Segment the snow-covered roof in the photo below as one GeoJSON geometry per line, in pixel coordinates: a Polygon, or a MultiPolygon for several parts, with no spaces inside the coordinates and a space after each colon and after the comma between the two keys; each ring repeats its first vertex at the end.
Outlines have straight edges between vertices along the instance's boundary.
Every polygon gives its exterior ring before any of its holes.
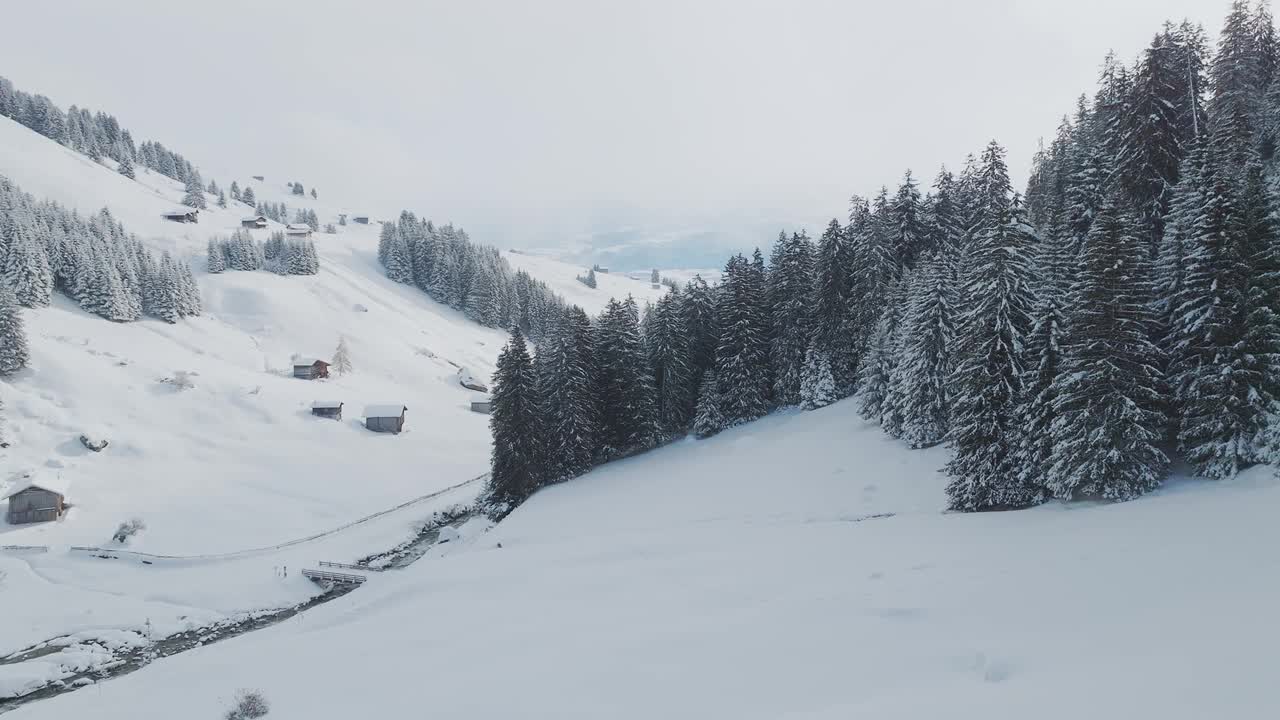
{"type": "Polygon", "coordinates": [[[261,215],[256,215],[254,216],[249,216],[242,218],[242,222],[266,221],[265,216],[261,215]]]}
{"type": "Polygon", "coordinates": [[[394,417],[399,417],[407,408],[403,404],[397,403],[388,403],[386,404],[376,404],[370,405],[365,408],[364,417],[369,418],[373,417],[377,418],[394,417]]]}
{"type": "Polygon", "coordinates": [[[471,402],[476,403],[478,402],[483,403],[491,402],[491,398],[488,394],[484,394],[474,394],[471,398],[471,402]]]}
{"type": "Polygon", "coordinates": [[[294,358],[293,363],[294,367],[312,366],[319,362],[328,365],[328,362],[318,358],[306,356],[301,356],[294,358]]]}
{"type": "Polygon", "coordinates": [[[341,401],[331,400],[320,400],[312,402],[312,409],[336,409],[342,407],[343,403],[341,401]]]}
{"type": "Polygon", "coordinates": [[[184,216],[198,213],[198,208],[182,207],[162,213],[166,217],[177,216],[184,216]]]}
{"type": "Polygon", "coordinates": [[[311,232],[311,228],[308,224],[303,224],[291,223],[286,226],[287,231],[307,232],[311,232]]]}
{"type": "Polygon", "coordinates": [[[9,485],[0,493],[0,500],[6,499],[32,487],[44,489],[62,494],[66,493],[69,483],[60,476],[37,476],[32,473],[12,480],[9,485]]]}

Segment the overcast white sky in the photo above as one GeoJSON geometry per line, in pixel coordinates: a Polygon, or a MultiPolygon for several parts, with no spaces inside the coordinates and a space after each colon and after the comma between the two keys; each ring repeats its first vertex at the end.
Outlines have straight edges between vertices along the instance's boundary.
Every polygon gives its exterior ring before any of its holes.
{"type": "Polygon", "coordinates": [[[1108,47],[1131,60],[1167,18],[1192,17],[1216,33],[1229,0],[964,0],[852,1],[541,0],[537,2],[245,0],[194,3],[145,0],[47,0],[5,8],[0,70],[21,88],[116,114],[137,138],[155,138],[178,150],[222,183],[254,174],[296,179],[360,208],[385,213],[407,207],[489,233],[503,244],[540,243],[614,225],[727,227],[744,218],[804,221],[845,214],[847,196],[896,182],[905,168],[929,180],[943,161],[953,166],[994,136],[1008,147],[1019,187],[1038,136],[1050,135],[1075,96],[1091,86],[1108,47]]]}

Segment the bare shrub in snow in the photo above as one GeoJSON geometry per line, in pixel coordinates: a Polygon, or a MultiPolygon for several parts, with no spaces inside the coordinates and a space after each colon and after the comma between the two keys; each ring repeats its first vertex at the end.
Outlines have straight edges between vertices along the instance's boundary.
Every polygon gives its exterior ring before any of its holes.
{"type": "Polygon", "coordinates": [[[226,713],[225,720],[249,720],[266,716],[269,712],[270,706],[264,695],[260,691],[242,689],[237,692],[234,707],[226,713]]]}
{"type": "Polygon", "coordinates": [[[176,390],[187,390],[195,387],[193,378],[197,374],[187,371],[179,370],[174,372],[173,376],[160,379],[159,383],[172,385],[176,390]]]}
{"type": "Polygon", "coordinates": [[[138,533],[146,528],[145,523],[139,518],[133,518],[126,522],[120,524],[113,536],[112,541],[123,544],[138,533]]]}

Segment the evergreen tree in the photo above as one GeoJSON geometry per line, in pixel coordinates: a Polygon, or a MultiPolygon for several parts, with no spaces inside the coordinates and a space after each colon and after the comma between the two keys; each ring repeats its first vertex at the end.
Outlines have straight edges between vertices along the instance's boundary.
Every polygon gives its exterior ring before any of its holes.
{"type": "Polygon", "coordinates": [[[659,435],[654,386],[639,327],[638,309],[633,299],[629,297],[626,301],[611,300],[599,320],[593,352],[594,368],[600,408],[597,449],[603,462],[648,449],[656,443],[659,435]]]}
{"type": "Polygon", "coordinates": [[[646,348],[656,385],[658,422],[665,437],[674,437],[686,433],[692,420],[696,404],[696,383],[689,360],[689,336],[681,309],[681,299],[678,291],[673,290],[661,298],[646,315],[644,327],[646,348]]]}
{"type": "Polygon", "coordinates": [[[837,397],[844,397],[852,393],[856,380],[858,348],[852,333],[846,332],[846,325],[852,313],[850,270],[854,264],[847,233],[836,219],[832,219],[818,242],[815,260],[815,283],[812,300],[811,330],[816,348],[829,362],[836,385],[837,397]]]}
{"type": "Polygon", "coordinates": [[[591,352],[592,334],[591,323],[585,312],[576,306],[567,310],[538,353],[542,372],[539,377],[539,391],[543,406],[546,426],[548,478],[554,481],[568,479],[584,474],[592,467],[594,442],[597,435],[598,415],[592,380],[591,352]]]}
{"type": "Polygon", "coordinates": [[[132,161],[129,157],[125,156],[118,162],[117,170],[120,174],[130,179],[136,179],[136,174],[135,169],[132,161]]]}
{"type": "Polygon", "coordinates": [[[720,409],[728,427],[763,417],[770,408],[770,387],[767,328],[768,322],[763,311],[762,290],[758,271],[741,255],[737,255],[727,264],[719,302],[719,343],[715,356],[716,375],[719,383],[720,409]]]}
{"type": "Polygon", "coordinates": [[[702,439],[717,434],[728,426],[721,409],[722,399],[719,389],[719,383],[714,370],[708,370],[703,374],[700,384],[694,423],[694,433],[702,439]]]}
{"type": "Polygon", "coordinates": [[[182,204],[188,207],[199,209],[206,209],[207,205],[203,189],[198,176],[193,176],[187,181],[186,185],[185,194],[182,200],[182,204]]]}
{"type": "Polygon", "coordinates": [[[902,325],[902,341],[900,356],[891,376],[901,409],[902,422],[901,435],[912,447],[921,448],[938,444],[945,439],[949,426],[952,361],[951,354],[955,330],[955,310],[954,288],[947,259],[941,249],[935,247],[913,275],[902,325]]]}
{"type": "Polygon", "coordinates": [[[340,336],[339,341],[332,359],[331,365],[334,371],[339,375],[345,375],[353,371],[353,366],[350,357],[349,347],[348,347],[345,336],[340,336]]]}
{"type": "MultiPolygon", "coordinates": [[[[256,199],[252,187],[246,187],[241,194],[241,202],[251,207],[256,207],[256,199]]],[[[266,213],[259,213],[262,214],[266,213]]]]}
{"type": "Polygon", "coordinates": [[[1201,177],[1203,198],[1192,219],[1191,232],[1185,239],[1185,266],[1180,293],[1174,298],[1170,332],[1172,358],[1169,366],[1178,415],[1178,445],[1195,469],[1207,477],[1228,477],[1259,459],[1253,443],[1271,408],[1264,371],[1272,360],[1270,347],[1252,348],[1245,345],[1251,267],[1241,220],[1243,214],[1231,175],[1223,163],[1229,152],[1210,152],[1201,177]]]}
{"type": "Polygon", "coordinates": [[[1003,148],[993,141],[985,150],[975,176],[974,201],[977,210],[976,221],[967,239],[966,274],[961,288],[963,313],[957,327],[952,391],[950,440],[955,454],[946,469],[952,478],[947,488],[950,508],[967,511],[1029,505],[1039,500],[1039,493],[1018,481],[1011,462],[1017,402],[1022,393],[1022,347],[1028,331],[1032,299],[1028,285],[1030,270],[1026,255],[1029,241],[1012,200],[1003,148]]]}
{"type": "Polygon", "coordinates": [[[224,252],[224,248],[221,242],[213,238],[208,241],[207,258],[207,272],[211,274],[219,274],[226,270],[226,261],[224,252]]]}
{"type": "Polygon", "coordinates": [[[8,376],[27,366],[29,359],[29,351],[20,307],[11,290],[4,285],[0,285],[0,376],[8,376]]]}
{"type": "Polygon", "coordinates": [[[801,407],[808,411],[829,405],[839,399],[829,359],[822,351],[811,345],[807,352],[801,382],[801,407]]]}
{"type": "Polygon", "coordinates": [[[1157,445],[1162,438],[1165,418],[1161,408],[1158,349],[1149,339],[1153,330],[1151,274],[1146,250],[1133,231],[1136,221],[1116,208],[1122,201],[1114,199],[1101,207],[1083,249],[1081,277],[1072,285],[1065,366],[1054,382],[1054,418],[1051,431],[1055,439],[1048,475],[1048,487],[1058,498],[1097,497],[1125,501],[1157,487],[1166,472],[1168,461],[1157,445]]]}
{"type": "Polygon", "coordinates": [[[807,235],[802,232],[793,234],[789,239],[780,238],[772,269],[768,276],[772,315],[773,335],[771,357],[774,380],[774,398],[779,405],[797,405],[800,401],[800,385],[810,333],[809,321],[813,268],[813,247],[807,235]]]}
{"type": "Polygon", "coordinates": [[[535,492],[546,480],[540,441],[543,418],[537,395],[537,381],[523,336],[518,327],[514,328],[510,340],[499,355],[494,380],[490,423],[493,439],[491,470],[487,488],[486,505],[491,515],[498,517],[504,516],[535,492]]]}

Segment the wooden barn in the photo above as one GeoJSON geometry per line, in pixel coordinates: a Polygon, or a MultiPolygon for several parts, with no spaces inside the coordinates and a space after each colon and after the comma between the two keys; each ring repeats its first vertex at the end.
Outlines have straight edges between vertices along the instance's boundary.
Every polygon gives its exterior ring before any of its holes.
{"type": "Polygon", "coordinates": [[[329,377],[329,363],[319,359],[308,357],[298,357],[293,360],[293,375],[295,378],[312,380],[316,379],[329,377]]]}
{"type": "Polygon", "coordinates": [[[36,482],[28,476],[4,493],[0,498],[8,501],[6,519],[9,524],[18,524],[53,521],[57,520],[66,512],[65,490],[60,480],[36,482]]]}
{"type": "Polygon", "coordinates": [[[261,182],[265,180],[265,177],[261,175],[256,175],[252,176],[252,178],[257,181],[261,182]]]}
{"type": "Polygon", "coordinates": [[[365,410],[365,424],[367,429],[376,432],[401,433],[404,426],[407,407],[400,404],[379,404],[368,406],[365,410]]]}
{"type": "Polygon", "coordinates": [[[167,220],[176,222],[187,223],[198,223],[198,209],[183,207],[163,213],[162,217],[167,220]]]}
{"type": "Polygon", "coordinates": [[[313,415],[330,419],[341,420],[343,403],[339,401],[314,401],[311,407],[311,411],[313,415]]]}
{"type": "Polygon", "coordinates": [[[262,215],[255,215],[257,216],[246,217],[241,220],[241,224],[243,228],[258,229],[265,229],[268,225],[268,221],[266,217],[262,215]]]}
{"type": "Polygon", "coordinates": [[[309,237],[312,233],[312,229],[308,224],[294,223],[286,225],[286,235],[293,237],[309,237]]]}
{"type": "Polygon", "coordinates": [[[492,410],[492,399],[487,395],[476,395],[471,399],[470,406],[470,411],[485,414],[490,414],[492,410]]]}
{"type": "Polygon", "coordinates": [[[352,218],[352,222],[359,224],[366,225],[370,224],[370,220],[369,216],[363,215],[357,215],[352,218]]]}

